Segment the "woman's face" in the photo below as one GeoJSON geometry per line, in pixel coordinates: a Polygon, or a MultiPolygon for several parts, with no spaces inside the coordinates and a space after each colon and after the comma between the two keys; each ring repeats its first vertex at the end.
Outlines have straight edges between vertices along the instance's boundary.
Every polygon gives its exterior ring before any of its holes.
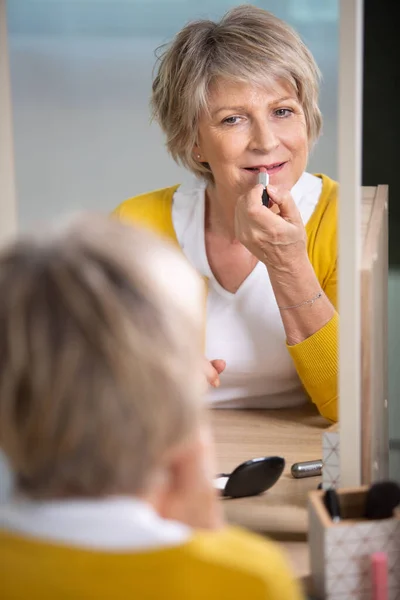
{"type": "Polygon", "coordinates": [[[306,168],[308,156],[308,140],[306,122],[303,110],[293,91],[278,81],[272,90],[245,83],[224,81],[220,80],[212,87],[209,98],[209,115],[204,114],[199,121],[198,145],[194,149],[195,156],[200,154],[200,161],[209,163],[217,186],[236,193],[243,193],[256,184],[259,167],[266,167],[270,177],[270,185],[291,189],[306,168]]]}

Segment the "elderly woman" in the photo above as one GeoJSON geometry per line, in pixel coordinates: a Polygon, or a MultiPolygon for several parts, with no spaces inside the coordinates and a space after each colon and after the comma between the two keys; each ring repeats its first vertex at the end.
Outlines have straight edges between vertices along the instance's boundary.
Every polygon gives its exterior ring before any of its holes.
{"type": "Polygon", "coordinates": [[[310,52],[293,29],[270,13],[252,6],[246,5],[230,10],[217,24],[206,19],[190,23],[181,30],[161,57],[153,88],[152,102],[154,113],[166,135],[168,149],[172,156],[198,177],[192,186],[175,186],[135,197],[121,204],[114,213],[122,219],[143,224],[175,241],[192,264],[207,281],[205,353],[208,359],[209,399],[214,406],[225,407],[272,408],[296,406],[311,398],[322,415],[333,421],[337,419],[337,345],[338,315],[336,311],[337,265],[336,223],[337,184],[324,175],[312,175],[305,171],[310,150],[321,130],[321,115],[318,105],[319,70],[310,52]],[[269,208],[261,200],[263,188],[257,183],[260,171],[269,173],[269,208]]]}
{"type": "Polygon", "coordinates": [[[2,600],[161,600],[222,600],[300,600],[303,596],[278,546],[239,529],[224,526],[213,483],[215,457],[203,400],[205,382],[202,370],[202,281],[177,250],[144,232],[103,217],[88,215],[45,233],[22,237],[0,252],[0,446],[10,462],[16,481],[15,494],[0,509],[0,596],[2,600]]]}

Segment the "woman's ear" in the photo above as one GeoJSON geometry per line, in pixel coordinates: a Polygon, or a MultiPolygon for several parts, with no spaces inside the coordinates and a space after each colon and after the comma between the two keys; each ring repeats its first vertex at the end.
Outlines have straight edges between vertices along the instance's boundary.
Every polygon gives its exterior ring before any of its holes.
{"type": "Polygon", "coordinates": [[[202,155],[201,149],[199,145],[197,144],[196,143],[193,147],[192,154],[194,159],[199,162],[205,162],[204,158],[202,155]]]}
{"type": "Polygon", "coordinates": [[[165,478],[157,492],[153,493],[152,504],[161,517],[182,522],[194,528],[212,529],[220,526],[222,522],[221,511],[213,484],[214,469],[212,459],[210,462],[209,451],[202,435],[197,433],[184,443],[173,450],[165,464],[165,478]]]}

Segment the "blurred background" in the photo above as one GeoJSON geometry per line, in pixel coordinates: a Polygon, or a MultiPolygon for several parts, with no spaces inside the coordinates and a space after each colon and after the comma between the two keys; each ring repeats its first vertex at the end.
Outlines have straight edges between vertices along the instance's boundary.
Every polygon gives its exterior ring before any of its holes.
{"type": "MultiPolygon", "coordinates": [[[[13,103],[19,224],[23,227],[39,220],[52,218],[72,209],[88,208],[108,211],[123,200],[136,194],[187,180],[191,176],[176,166],[166,153],[162,135],[157,124],[150,124],[149,101],[156,48],[169,41],[186,22],[198,18],[218,19],[230,8],[244,2],[231,0],[83,0],[13,0],[8,2],[8,25],[13,103]]],[[[336,0],[264,0],[252,3],[269,10],[290,23],[298,30],[314,54],[323,74],[321,105],[324,116],[324,134],[311,158],[310,169],[336,176],[336,125],[338,42],[338,8],[336,0]]]]}

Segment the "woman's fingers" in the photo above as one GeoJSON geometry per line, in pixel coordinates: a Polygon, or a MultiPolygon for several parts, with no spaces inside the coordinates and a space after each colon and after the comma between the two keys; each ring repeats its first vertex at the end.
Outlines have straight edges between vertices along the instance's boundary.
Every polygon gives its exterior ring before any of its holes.
{"type": "Polygon", "coordinates": [[[269,267],[284,268],[301,254],[306,253],[306,234],[302,218],[289,190],[272,186],[268,186],[267,190],[272,204],[272,209],[264,207],[261,199],[263,187],[258,184],[238,200],[235,215],[235,228],[237,239],[255,256],[269,267]]]}
{"type": "Polygon", "coordinates": [[[288,221],[295,223],[301,222],[301,217],[297,206],[292,197],[290,190],[282,188],[279,189],[273,186],[269,185],[267,189],[271,207],[267,212],[261,201],[262,194],[264,187],[258,183],[249,193],[242,197],[239,202],[243,202],[243,207],[250,216],[256,219],[260,218],[264,224],[268,223],[272,225],[278,222],[275,218],[278,211],[280,217],[288,221]],[[279,209],[277,212],[276,207],[279,209]],[[270,213],[275,213],[274,215],[270,213]]]}
{"type": "Polygon", "coordinates": [[[217,359],[210,361],[207,359],[205,359],[205,372],[207,380],[210,385],[214,387],[219,387],[220,383],[219,374],[222,373],[226,366],[225,361],[221,359],[217,359]]]}
{"type": "Polygon", "coordinates": [[[280,218],[281,217],[291,222],[301,222],[301,217],[297,206],[289,190],[284,189],[279,191],[276,187],[269,185],[267,189],[268,194],[274,205],[278,205],[279,209],[280,218]]]}
{"type": "Polygon", "coordinates": [[[214,367],[218,374],[221,374],[224,370],[226,366],[226,362],[224,360],[220,359],[215,359],[211,361],[210,361],[213,367],[214,367]]]}

